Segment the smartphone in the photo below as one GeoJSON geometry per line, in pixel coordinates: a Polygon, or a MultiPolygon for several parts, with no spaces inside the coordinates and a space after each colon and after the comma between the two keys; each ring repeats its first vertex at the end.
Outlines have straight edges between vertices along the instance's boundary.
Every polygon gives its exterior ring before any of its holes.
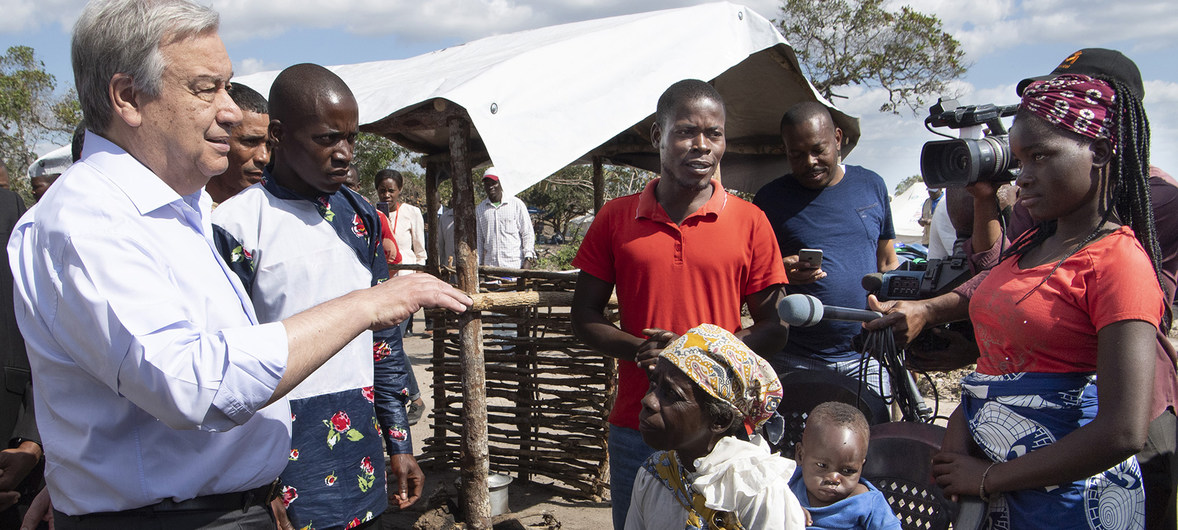
{"type": "Polygon", "coordinates": [[[810,268],[821,268],[823,257],[823,251],[819,249],[801,249],[799,252],[799,263],[805,264],[810,268]]]}
{"type": "Polygon", "coordinates": [[[387,217],[390,213],[389,206],[388,202],[381,201],[376,204],[376,208],[381,212],[387,217]]]}

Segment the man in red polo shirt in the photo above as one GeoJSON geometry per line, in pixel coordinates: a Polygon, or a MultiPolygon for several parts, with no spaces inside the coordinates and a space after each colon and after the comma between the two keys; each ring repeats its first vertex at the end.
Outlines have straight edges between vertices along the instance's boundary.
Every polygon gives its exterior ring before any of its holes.
{"type": "Polygon", "coordinates": [[[783,348],[789,332],[775,311],[787,279],[773,231],[764,214],[753,205],[726,192],[714,178],[725,150],[725,112],[723,100],[713,87],[703,81],[685,80],[672,85],[659,99],[650,137],[660,153],[661,177],[651,181],[641,193],[612,200],[601,209],[585,237],[572,265],[581,269],[572,307],[573,328],[584,343],[619,360],[618,394],[610,418],[609,453],[614,527],[623,528],[636,471],[654,450],[641,441],[638,416],[648,385],[646,369],[652,368],[660,350],[680,334],[701,323],[711,323],[733,332],[755,351],[765,357],[783,348]],[[615,286],[621,312],[621,329],[605,318],[603,311],[615,286]],[[755,324],[741,329],[741,303],[748,303],[755,324]]]}

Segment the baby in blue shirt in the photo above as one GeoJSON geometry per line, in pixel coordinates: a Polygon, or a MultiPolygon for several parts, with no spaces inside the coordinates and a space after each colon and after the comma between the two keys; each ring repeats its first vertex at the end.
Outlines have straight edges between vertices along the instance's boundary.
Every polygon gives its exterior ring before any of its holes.
{"type": "Polygon", "coordinates": [[[876,529],[901,530],[901,525],[880,491],[860,476],[866,457],[869,440],[869,427],[863,414],[853,406],[837,402],[826,402],[815,407],[807,417],[802,440],[796,447],[796,460],[798,465],[789,483],[791,489],[808,512],[812,521],[807,527],[813,529],[876,529]]]}

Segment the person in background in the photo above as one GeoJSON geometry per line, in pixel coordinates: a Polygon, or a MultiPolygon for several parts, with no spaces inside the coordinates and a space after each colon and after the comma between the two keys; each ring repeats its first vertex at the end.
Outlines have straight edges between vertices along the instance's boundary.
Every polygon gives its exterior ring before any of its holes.
{"type": "Polygon", "coordinates": [[[63,147],[55,150],[35,160],[29,167],[27,172],[32,194],[35,202],[39,202],[64,171],[70,167],[73,162],[70,156],[70,151],[63,147]]]}
{"type": "MultiPolygon", "coordinates": [[[[775,232],[789,279],[788,292],[813,295],[826,305],[863,309],[866,305],[861,280],[866,274],[893,270],[899,263],[893,244],[895,235],[886,185],[879,175],[865,168],[841,163],[842,131],[835,125],[827,108],[816,101],[796,104],[781,119],[781,133],[792,172],[761,187],[752,202],[764,211],[775,232]],[[814,267],[799,260],[799,253],[803,248],[823,251],[822,266],[814,267]]],[[[787,346],[770,360],[780,375],[806,370],[826,370],[864,379],[871,389],[882,396],[890,395],[890,379],[875,358],[869,358],[865,369],[851,340],[862,331],[859,322],[824,321],[810,327],[792,327],[787,346]]]]}
{"type": "Polygon", "coordinates": [[[928,197],[922,205],[922,211],[918,223],[923,229],[921,243],[927,247],[930,243],[931,228],[934,214],[944,193],[944,189],[934,188],[927,188],[928,197]]]}
{"type": "Polygon", "coordinates": [[[482,182],[487,197],[476,206],[477,228],[477,250],[480,264],[484,266],[527,269],[533,267],[536,256],[534,248],[535,236],[531,218],[524,203],[519,198],[512,196],[504,197],[499,172],[492,166],[485,171],[482,182]]]}
{"type": "MultiPolygon", "coordinates": [[[[958,233],[952,220],[953,216],[951,210],[954,206],[955,201],[959,204],[972,204],[972,198],[964,189],[952,188],[945,191],[940,206],[933,211],[929,227],[928,259],[943,259],[955,254],[955,244],[958,239],[958,233]]],[[[968,225],[963,232],[969,234],[968,225]]]]}
{"type": "MultiPolygon", "coordinates": [[[[378,201],[388,204],[389,211],[387,217],[393,239],[402,258],[400,263],[407,265],[425,265],[427,257],[424,222],[421,211],[418,207],[402,202],[402,192],[404,185],[404,177],[399,171],[392,169],[384,169],[376,173],[374,180],[378,201]]],[[[411,318],[401,325],[404,336],[412,336],[413,319],[411,318]]],[[[402,270],[397,272],[397,276],[411,274],[415,271],[402,270]]]]}
{"type": "Polygon", "coordinates": [[[438,225],[441,254],[440,262],[442,266],[451,268],[455,267],[455,226],[454,211],[452,207],[448,205],[444,205],[439,208],[438,215],[438,225]]]}
{"type": "MultiPolygon", "coordinates": [[[[424,239],[424,222],[420,209],[415,206],[403,203],[401,197],[404,181],[400,172],[390,169],[385,169],[377,172],[374,178],[374,184],[379,201],[386,204],[389,210],[386,216],[382,211],[382,240],[387,256],[391,260],[394,252],[399,259],[389,263],[417,264],[424,265],[427,257],[424,239]]],[[[419,385],[411,368],[407,366],[407,377],[405,383],[405,389],[409,398],[407,409],[409,424],[414,425],[419,422],[424,413],[425,405],[420,393],[419,385]]],[[[413,315],[401,324],[401,331],[404,337],[412,336],[413,315]]],[[[414,271],[398,271],[397,276],[412,274],[414,271]]]]}
{"type": "Polygon", "coordinates": [[[262,95],[248,86],[237,83],[230,83],[229,92],[234,102],[242,111],[242,121],[231,129],[229,140],[228,167],[225,172],[211,178],[206,186],[206,191],[212,198],[214,205],[218,204],[235,195],[249,186],[261,181],[263,170],[270,160],[270,146],[268,140],[268,129],[270,120],[267,100],[262,95]]]}
{"type": "MultiPolygon", "coordinates": [[[[43,451],[36,425],[32,383],[25,343],[19,331],[12,303],[2,303],[0,307],[0,364],[3,368],[5,384],[0,393],[0,449],[0,528],[17,528],[21,521],[18,503],[26,507],[43,484],[41,477],[43,451]]],[[[0,233],[7,240],[18,221],[27,209],[19,194],[8,189],[8,169],[0,162],[0,205],[0,233]]],[[[11,300],[13,293],[13,278],[8,259],[8,251],[5,247],[3,264],[0,273],[0,300],[11,300]]]]}

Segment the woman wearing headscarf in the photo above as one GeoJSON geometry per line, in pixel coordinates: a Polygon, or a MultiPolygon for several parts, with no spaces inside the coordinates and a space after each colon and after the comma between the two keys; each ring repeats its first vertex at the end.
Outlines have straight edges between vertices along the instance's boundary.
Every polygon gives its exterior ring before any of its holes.
{"type": "Polygon", "coordinates": [[[679,337],[660,353],[640,415],[640,430],[645,442],[657,450],[638,471],[625,529],[804,529],[806,516],[787,483],[795,468],[794,462],[771,453],[762,429],[774,417],[783,389],[772,367],[732,334],[715,325],[702,324],[679,337]]]}
{"type": "Polygon", "coordinates": [[[935,457],[933,471],[939,484],[951,495],[978,495],[989,501],[988,522],[990,528],[1143,528],[1144,494],[1135,454],[1144,446],[1149,420],[1155,337],[1160,325],[1169,326],[1171,316],[1162,296],[1158,246],[1149,199],[1148,168],[1149,127],[1141,103],[1121,82],[1067,74],[1028,86],[1010,134],[1010,148],[1021,164],[1019,199],[1039,224],[1014,242],[971,298],[969,308],[981,354],[976,372],[963,379],[963,402],[951,417],[942,452],[935,457]]]}

